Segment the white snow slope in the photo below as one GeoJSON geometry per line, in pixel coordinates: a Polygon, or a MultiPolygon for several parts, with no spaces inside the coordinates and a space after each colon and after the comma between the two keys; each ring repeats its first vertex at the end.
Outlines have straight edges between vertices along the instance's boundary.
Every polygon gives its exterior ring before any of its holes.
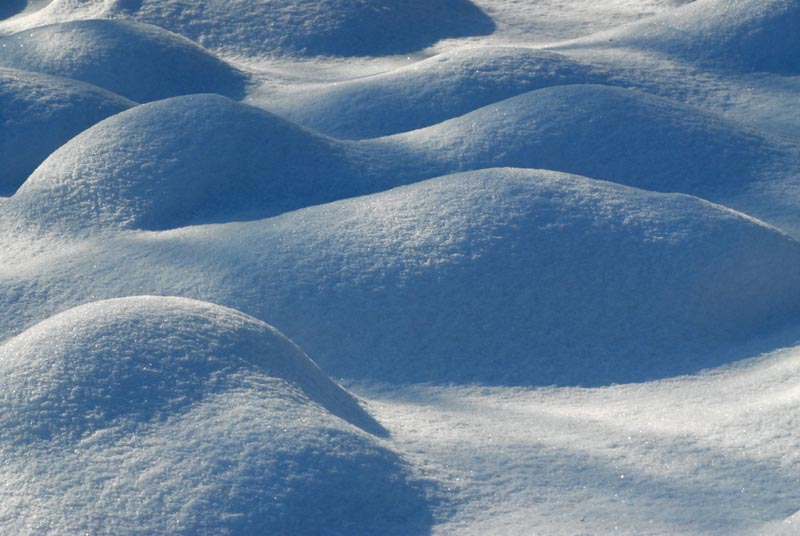
{"type": "Polygon", "coordinates": [[[798,0],[537,0],[362,0],[13,0],[0,9],[0,534],[358,535],[362,534],[721,535],[800,534],[800,457],[797,453],[800,344],[800,99],[798,0]]]}

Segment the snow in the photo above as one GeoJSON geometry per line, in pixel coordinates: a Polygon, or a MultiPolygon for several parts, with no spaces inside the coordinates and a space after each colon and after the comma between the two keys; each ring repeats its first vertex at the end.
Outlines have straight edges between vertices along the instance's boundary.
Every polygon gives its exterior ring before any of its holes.
{"type": "Polygon", "coordinates": [[[705,63],[713,67],[749,71],[772,72],[795,75],[800,73],[800,7],[794,0],[742,0],[735,2],[724,0],[696,0],[681,8],[588,38],[589,43],[601,41],[611,42],[615,46],[627,46],[680,57],[689,61],[705,63]]]}
{"type": "Polygon", "coordinates": [[[0,100],[2,104],[2,129],[0,133],[0,164],[4,170],[0,182],[0,194],[11,195],[49,154],[83,130],[105,118],[132,107],[135,103],[96,87],[76,81],[21,70],[0,68],[0,100]]]}
{"type": "Polygon", "coordinates": [[[0,6],[0,523],[3,534],[588,534],[765,535],[799,533],[797,367],[800,360],[800,129],[796,0],[547,0],[326,1],[293,0],[33,0],[0,6]]]}
{"type": "Polygon", "coordinates": [[[10,0],[3,5],[0,9],[0,18],[4,19],[10,17],[19,13],[26,7],[26,0],[10,0]]]}
{"type": "Polygon", "coordinates": [[[85,20],[42,26],[0,38],[0,65],[50,74],[88,82],[133,100],[143,102],[190,93],[214,92],[235,97],[242,97],[246,80],[243,73],[212,55],[188,39],[154,26],[131,22],[100,20],[85,20]]]}
{"type": "Polygon", "coordinates": [[[794,176],[798,169],[798,145],[787,145],[703,111],[638,91],[601,85],[578,85],[547,87],[480,108],[461,117],[418,131],[397,135],[394,140],[404,146],[412,146],[449,166],[455,161],[464,169],[503,166],[546,168],[585,175],[658,191],[676,191],[712,198],[733,193],[775,168],[784,176],[794,176]]]}
{"type": "Polygon", "coordinates": [[[391,2],[379,0],[363,0],[356,3],[343,0],[277,0],[252,2],[248,0],[113,0],[109,1],[85,0],[54,0],[45,9],[46,13],[38,12],[33,15],[33,24],[41,24],[43,15],[59,21],[77,18],[125,18],[157,25],[185,36],[208,48],[234,50],[238,53],[259,55],[270,54],[301,56],[317,55],[358,56],[407,53],[424,48],[443,38],[488,34],[494,27],[491,19],[467,0],[402,0],[391,2]]]}
{"type": "MultiPolygon", "coordinates": [[[[275,324],[334,376],[400,382],[476,382],[510,385],[595,385],[643,380],[696,371],[727,360],[715,351],[745,336],[792,323],[798,316],[800,243],[777,230],[742,214],[693,197],[649,192],[602,181],[548,171],[497,169],[446,176],[376,194],[326,204],[250,222],[184,227],[168,232],[128,235],[110,242],[93,238],[108,231],[103,227],[70,237],[70,247],[32,256],[40,240],[46,244],[56,225],[33,206],[18,206],[24,189],[0,207],[0,214],[30,212],[49,222],[39,235],[25,238],[34,245],[7,255],[6,262],[33,257],[1,278],[6,288],[14,287],[20,271],[27,274],[23,299],[11,292],[1,305],[6,329],[46,318],[56,311],[82,303],[87,292],[98,298],[138,293],[188,296],[230,306],[275,324]],[[135,271],[120,272],[121,266],[137,266],[135,271]]],[[[64,205],[57,210],[74,214],[81,210],[64,205]]],[[[55,204],[57,197],[41,201],[44,208],[55,204]]]]}
{"type": "Polygon", "coordinates": [[[330,381],[298,348],[266,324],[226,308],[180,298],[136,297],[95,303],[57,315],[0,346],[2,377],[0,452],[4,482],[17,482],[12,498],[6,495],[0,516],[6,529],[14,533],[228,534],[309,531],[322,521],[332,531],[346,531],[350,521],[342,512],[362,511],[360,529],[393,533],[396,520],[403,520],[405,530],[422,529],[429,520],[423,499],[397,455],[370,436],[334,415],[378,427],[350,395],[330,381]],[[313,507],[316,515],[308,519],[303,511],[313,507]]]}
{"type": "Polygon", "coordinates": [[[310,86],[299,95],[294,87],[282,95],[271,95],[268,105],[293,121],[318,131],[341,138],[367,138],[399,133],[432,125],[467,113],[483,106],[529,91],[551,86],[600,82],[602,78],[588,67],[556,53],[521,47],[471,47],[437,55],[385,73],[340,83],[310,86]]]}

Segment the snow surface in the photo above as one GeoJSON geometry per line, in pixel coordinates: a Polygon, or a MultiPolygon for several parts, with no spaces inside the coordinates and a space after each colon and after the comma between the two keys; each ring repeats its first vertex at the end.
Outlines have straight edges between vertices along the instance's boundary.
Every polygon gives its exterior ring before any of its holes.
{"type": "Polygon", "coordinates": [[[243,95],[245,75],[187,39],[155,26],[130,22],[103,20],[86,20],[42,26],[0,38],[0,65],[66,77],[91,83],[136,101],[143,102],[192,93],[212,92],[238,97],[243,95]]]}
{"type": "Polygon", "coordinates": [[[525,92],[551,86],[600,82],[603,78],[588,67],[556,53],[522,47],[471,47],[441,54],[392,71],[341,83],[310,86],[298,96],[295,89],[271,97],[269,106],[294,121],[324,133],[341,138],[368,138],[398,133],[428,126],[465,114],[478,108],[525,92]]]}
{"type": "Polygon", "coordinates": [[[61,145],[85,129],[99,121],[134,106],[133,102],[93,86],[72,80],[13,69],[0,68],[0,101],[2,105],[2,129],[0,133],[0,163],[4,172],[0,178],[0,194],[11,195],[45,158],[61,145]]]}
{"type": "Polygon", "coordinates": [[[443,38],[488,34],[495,28],[492,20],[468,0],[362,0],[358,2],[343,0],[273,0],[267,1],[223,0],[53,0],[43,12],[34,13],[33,25],[49,17],[60,21],[76,18],[126,18],[157,25],[185,36],[207,47],[249,54],[267,54],[355,56],[412,52],[426,47],[443,38]]]}
{"type": "Polygon", "coordinates": [[[235,216],[261,217],[357,193],[365,188],[351,178],[363,174],[357,160],[341,142],[317,135],[265,111],[213,94],[198,94],[150,103],[116,115],[77,136],[52,154],[31,176],[7,207],[17,221],[32,220],[32,225],[53,230],[73,230],[88,226],[157,229],[229,219],[235,216]]]}
{"type": "MultiPolygon", "coordinates": [[[[93,238],[104,227],[71,237],[69,247],[31,256],[37,248],[48,249],[55,223],[33,206],[19,205],[24,189],[0,207],[0,214],[30,212],[50,223],[28,240],[33,246],[8,254],[6,262],[18,265],[0,277],[7,289],[17,287],[18,272],[26,273],[25,288],[9,293],[1,309],[6,329],[45,319],[54,311],[82,303],[87,292],[96,298],[124,296],[134,293],[184,295],[227,305],[272,322],[336,376],[400,382],[478,382],[520,385],[593,385],[649,379],[693,371],[727,360],[713,351],[737,338],[794,321],[800,312],[800,242],[750,217],[693,197],[649,192],[601,181],[547,171],[495,169],[448,176],[368,196],[317,206],[254,222],[180,228],[172,232],[126,235],[110,243],[93,238]],[[121,278],[119,266],[138,267],[121,278]]],[[[59,212],[85,212],[70,206],[60,206],[59,212]]],[[[59,197],[40,202],[49,209],[59,197]]]]}
{"type": "Polygon", "coordinates": [[[178,534],[307,533],[322,523],[332,531],[346,531],[351,522],[343,513],[355,510],[365,512],[359,530],[393,533],[399,520],[406,531],[425,528],[430,519],[420,489],[403,479],[406,469],[397,456],[370,436],[334,416],[339,415],[377,427],[346,392],[334,384],[293,344],[264,323],[231,310],[182,298],[138,297],[92,303],[51,318],[1,345],[2,378],[0,452],[4,482],[15,482],[13,497],[5,496],[0,517],[9,533],[53,534],[78,533],[178,534]],[[304,515],[312,507],[315,517],[304,515]]]}
{"type": "Polygon", "coordinates": [[[515,534],[799,535],[798,368],[800,361],[800,93],[797,0],[473,0],[324,0],[13,0],[0,5],[0,532],[11,534],[515,534]]]}
{"type": "Polygon", "coordinates": [[[733,2],[726,0],[696,0],[681,8],[588,38],[591,43],[606,41],[614,46],[628,46],[639,49],[654,50],[661,54],[676,55],[689,61],[706,63],[713,67],[800,75],[800,5],[792,0],[740,0],[733,2]]]}

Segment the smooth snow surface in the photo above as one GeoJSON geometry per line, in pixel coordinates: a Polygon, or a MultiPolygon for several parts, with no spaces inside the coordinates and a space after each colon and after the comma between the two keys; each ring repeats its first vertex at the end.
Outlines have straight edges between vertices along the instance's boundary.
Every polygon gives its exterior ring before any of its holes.
{"type": "Polygon", "coordinates": [[[438,55],[389,72],[341,83],[310,87],[299,96],[294,90],[277,99],[285,104],[270,102],[270,107],[277,107],[290,119],[330,135],[346,138],[365,138],[382,136],[425,127],[467,113],[480,107],[525,92],[551,86],[600,82],[602,78],[588,67],[559,54],[528,48],[502,47],[474,47],[438,55]]]}
{"type": "Polygon", "coordinates": [[[395,136],[393,141],[405,147],[413,146],[448,169],[455,163],[465,169],[499,166],[533,167],[559,170],[663,192],[680,192],[712,198],[735,194],[762,175],[800,172],[800,145],[777,143],[756,132],[741,129],[737,125],[696,109],[638,91],[601,85],[569,85],[534,91],[478,109],[461,117],[421,130],[395,136]]]}
{"type": "Polygon", "coordinates": [[[189,40],[155,26],[131,22],[100,20],[86,20],[44,26],[0,38],[0,66],[11,67],[67,77],[91,83],[136,101],[145,102],[188,93],[214,92],[236,97],[242,96],[245,82],[244,75],[189,40]]]}
{"type": "MultiPolygon", "coordinates": [[[[90,235],[63,252],[37,257],[29,267],[23,264],[1,279],[8,297],[2,307],[5,327],[42,320],[57,310],[80,303],[84,291],[101,298],[143,293],[187,295],[231,306],[274,323],[334,375],[362,379],[447,382],[462,381],[521,385],[596,385],[649,379],[689,372],[727,361],[714,350],[741,337],[794,321],[800,312],[800,243],[759,221],[690,196],[653,193],[595,180],[547,171],[500,169],[452,175],[377,194],[301,210],[261,221],[183,229],[97,245],[90,235]],[[136,265],[137,270],[121,278],[117,266],[136,265]],[[17,271],[27,273],[21,300],[17,271]],[[58,275],[39,266],[59,266],[58,275]]],[[[0,207],[0,215],[27,211],[46,219],[35,207],[17,204],[28,192],[24,189],[0,207]]],[[[55,223],[43,228],[44,241],[55,223]]],[[[12,252],[7,262],[27,254],[12,252]]]]}
{"type": "Polygon", "coordinates": [[[158,229],[246,217],[258,217],[358,193],[359,184],[351,178],[361,172],[341,142],[316,135],[260,109],[244,105],[218,95],[202,94],[165,100],[140,106],[106,120],[76,137],[53,154],[30,178],[6,208],[19,220],[33,220],[32,225],[51,230],[73,230],[89,226],[158,229]]]}
{"type": "Polygon", "coordinates": [[[627,46],[676,56],[694,62],[703,62],[715,67],[748,71],[764,71],[800,75],[800,4],[793,0],[696,0],[684,7],[587,39],[590,43],[605,42],[614,46],[627,46]]]}
{"type": "Polygon", "coordinates": [[[6,0],[0,9],[0,533],[14,535],[561,535],[766,536],[800,534],[799,406],[800,322],[800,9],[799,0],[6,0]]]}
{"type": "Polygon", "coordinates": [[[130,0],[54,0],[47,8],[47,16],[60,19],[82,16],[126,18],[157,25],[188,37],[206,47],[250,54],[286,54],[294,56],[324,55],[343,56],[364,56],[407,53],[424,48],[444,38],[489,34],[494,28],[492,20],[468,0],[362,0],[355,2],[344,0],[130,0]]]}
{"type": "Polygon", "coordinates": [[[0,18],[6,18],[17,14],[24,10],[26,6],[27,2],[26,0],[6,0],[0,8],[0,18]]]}
{"type": "Polygon", "coordinates": [[[0,453],[4,482],[15,482],[13,494],[5,493],[1,517],[7,530],[14,534],[115,533],[227,534],[308,533],[322,524],[334,531],[346,531],[350,521],[343,513],[361,511],[362,530],[393,533],[399,520],[406,529],[424,531],[429,520],[420,490],[404,478],[406,470],[396,455],[369,436],[333,415],[376,426],[347,393],[325,377],[301,351],[269,326],[237,312],[209,304],[179,298],[139,297],[93,303],[54,317],[0,346],[2,374],[0,453]]]}
{"type": "Polygon", "coordinates": [[[93,86],[75,81],[20,70],[0,68],[0,105],[2,109],[0,137],[0,165],[3,170],[0,180],[0,195],[10,195],[21,185],[30,174],[49,154],[78,133],[99,121],[134,106],[133,102],[93,86]]]}

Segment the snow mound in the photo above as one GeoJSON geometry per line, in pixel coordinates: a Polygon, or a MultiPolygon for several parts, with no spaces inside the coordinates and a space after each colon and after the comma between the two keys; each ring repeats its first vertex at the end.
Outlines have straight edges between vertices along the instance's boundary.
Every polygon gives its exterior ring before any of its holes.
{"type": "Polygon", "coordinates": [[[134,106],[133,102],[88,84],[31,72],[0,68],[0,106],[2,110],[0,134],[0,166],[3,170],[0,180],[0,195],[11,195],[46,157],[60,146],[82,131],[105,118],[134,106]]]}
{"type": "Polygon", "coordinates": [[[293,121],[332,136],[351,139],[377,137],[422,128],[465,114],[482,106],[533,90],[557,85],[597,83],[602,79],[585,66],[556,53],[527,48],[511,47],[474,47],[441,54],[380,75],[308,89],[299,94],[296,90],[288,91],[283,105],[272,101],[268,105],[293,121]]]}
{"type": "Polygon", "coordinates": [[[14,217],[40,228],[65,229],[104,227],[164,229],[182,225],[238,218],[254,218],[337,198],[339,186],[352,189],[357,176],[344,146],[334,140],[318,136],[262,110],[235,102],[222,96],[208,94],[179,97],[142,105],[101,122],[73,139],[54,153],[42,164],[4,208],[14,211],[14,217]]]}
{"type": "Polygon", "coordinates": [[[163,233],[143,233],[67,248],[20,265],[9,252],[8,271],[2,278],[0,317],[6,329],[13,330],[75,304],[76,296],[114,297],[137,292],[183,295],[221,303],[271,321],[337,377],[379,379],[395,383],[423,381],[539,385],[597,385],[644,380],[691,372],[735,359],[735,352],[715,352],[728,344],[787,325],[800,314],[800,244],[775,229],[731,210],[689,196],[648,192],[602,181],[547,171],[505,169],[477,171],[435,179],[377,194],[304,209],[260,221],[184,228],[163,233]]]}
{"type": "Polygon", "coordinates": [[[432,166],[442,172],[501,166],[552,169],[621,183],[655,191],[680,192],[712,198],[732,194],[775,166],[786,167],[788,157],[797,166],[797,148],[787,151],[760,134],[704,111],[635,90],[598,85],[573,85],[547,88],[527,93],[490,105],[458,118],[424,129],[390,137],[385,140],[427,154],[432,166]]]}
{"type": "Polygon", "coordinates": [[[210,92],[236,97],[243,95],[246,80],[245,75],[187,39],[157,27],[134,22],[103,20],[84,20],[42,26],[0,38],[0,65],[66,77],[91,83],[138,102],[150,101],[183,94],[210,92]]]}
{"type": "Polygon", "coordinates": [[[411,533],[424,530],[428,515],[420,490],[406,480],[404,464],[374,438],[331,414],[336,413],[369,420],[352,397],[324,376],[298,348],[266,324],[232,310],[205,303],[176,298],[138,297],[89,304],[53,317],[0,346],[2,375],[0,395],[0,474],[6,486],[0,523],[6,533],[20,534],[110,533],[119,534],[268,534],[309,533],[324,529],[334,532],[411,533]]]}
{"type": "Polygon", "coordinates": [[[697,0],[681,8],[660,14],[649,19],[606,32],[577,42],[592,45],[599,44],[629,46],[646,49],[712,65],[746,71],[765,71],[786,74],[800,74],[800,4],[794,0],[742,0],[735,2],[727,0],[697,0]]]}
{"type": "Polygon", "coordinates": [[[363,56],[406,53],[424,48],[442,39],[492,33],[494,29],[492,20],[468,0],[362,0],[358,2],[347,0],[275,0],[254,2],[249,0],[116,0],[99,5],[82,0],[55,0],[37,20],[44,16],[57,19],[91,16],[104,18],[123,17],[157,25],[185,36],[207,47],[237,54],[265,54],[363,56]]]}
{"type": "Polygon", "coordinates": [[[693,371],[715,363],[709,350],[724,342],[795,319],[800,311],[800,244],[761,222],[693,197],[652,193],[604,182],[546,171],[490,170],[445,177],[370,196],[291,213],[235,233],[220,229],[208,258],[234,258],[246,272],[271,274],[271,282],[239,282],[261,301],[248,305],[270,318],[334,374],[399,381],[471,381],[522,384],[600,384],[640,380],[693,371]],[[220,244],[248,242],[263,253],[249,257],[220,244]],[[695,349],[704,354],[702,359],[690,357],[695,349]]]}

